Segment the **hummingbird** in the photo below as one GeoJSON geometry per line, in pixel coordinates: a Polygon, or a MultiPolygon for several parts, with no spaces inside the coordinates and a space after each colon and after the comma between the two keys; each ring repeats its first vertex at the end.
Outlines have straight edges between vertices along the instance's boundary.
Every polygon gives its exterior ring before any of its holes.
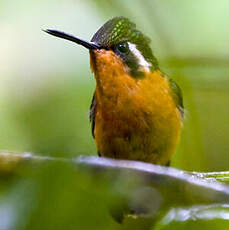
{"type": "Polygon", "coordinates": [[[150,47],[150,39],[137,29],[135,24],[125,17],[115,17],[107,22],[95,33],[90,42],[60,31],[51,29],[44,30],[49,34],[53,35],[57,37],[69,40],[88,49],[90,56],[90,66],[95,77],[96,82],[96,86],[90,109],[90,118],[93,138],[95,138],[98,154],[100,156],[118,159],[135,160],[168,166],[171,158],[175,151],[179,142],[183,121],[183,116],[184,112],[182,93],[178,85],[170,78],[165,75],[160,69],[157,61],[150,47]]]}

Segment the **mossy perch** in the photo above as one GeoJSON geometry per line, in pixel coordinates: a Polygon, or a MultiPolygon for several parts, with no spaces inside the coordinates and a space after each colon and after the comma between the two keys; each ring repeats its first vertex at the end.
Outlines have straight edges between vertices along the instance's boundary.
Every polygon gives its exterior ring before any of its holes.
{"type": "Polygon", "coordinates": [[[109,159],[100,157],[93,157],[81,156],[77,158],[70,159],[39,156],[28,153],[15,153],[3,151],[0,154],[0,178],[12,175],[22,175],[20,170],[27,168],[34,171],[36,170],[36,166],[55,163],[55,164],[62,163],[66,164],[72,167],[73,173],[77,172],[81,172],[85,173],[95,181],[95,187],[99,180],[104,181],[108,184],[108,192],[113,192],[118,181],[121,193],[115,199],[124,201],[124,205],[115,201],[111,206],[112,214],[117,221],[122,221],[122,216],[119,215],[122,209],[122,214],[128,214],[129,210],[135,210],[140,217],[149,220],[161,220],[166,222],[173,221],[173,218],[179,221],[179,213],[185,209],[191,219],[204,218],[205,214],[209,209],[211,212],[211,218],[220,218],[219,213],[219,208],[224,215],[226,211],[229,217],[229,186],[220,182],[228,183],[229,172],[213,172],[209,173],[187,172],[169,167],[165,167],[141,162],[109,159]],[[217,209],[214,216],[212,212],[217,209]],[[171,214],[173,217],[168,220],[171,214]],[[118,205],[114,207],[114,203],[118,205]]]}

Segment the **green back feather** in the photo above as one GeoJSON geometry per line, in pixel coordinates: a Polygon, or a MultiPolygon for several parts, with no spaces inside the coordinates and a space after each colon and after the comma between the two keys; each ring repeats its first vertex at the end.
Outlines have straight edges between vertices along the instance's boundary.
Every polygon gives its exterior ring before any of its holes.
{"type": "Polygon", "coordinates": [[[180,88],[176,83],[176,82],[171,79],[169,79],[170,87],[172,91],[172,95],[175,102],[177,106],[177,107],[179,110],[182,117],[183,119],[184,115],[184,111],[183,100],[182,92],[180,88]]]}

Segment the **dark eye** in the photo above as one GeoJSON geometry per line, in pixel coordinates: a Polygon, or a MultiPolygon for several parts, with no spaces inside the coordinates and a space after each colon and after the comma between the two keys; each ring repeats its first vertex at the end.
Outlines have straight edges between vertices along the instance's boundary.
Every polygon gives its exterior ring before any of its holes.
{"type": "Polygon", "coordinates": [[[116,48],[120,53],[127,54],[129,51],[129,47],[127,42],[124,42],[117,44],[116,48]]]}

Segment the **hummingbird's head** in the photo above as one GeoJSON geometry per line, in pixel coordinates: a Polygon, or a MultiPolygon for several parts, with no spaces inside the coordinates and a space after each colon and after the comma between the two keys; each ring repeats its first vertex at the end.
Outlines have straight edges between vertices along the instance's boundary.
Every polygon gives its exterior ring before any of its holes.
{"type": "Polygon", "coordinates": [[[116,17],[106,22],[97,32],[96,32],[91,41],[92,42],[107,50],[113,51],[116,55],[120,57],[122,61],[130,72],[133,77],[138,77],[143,75],[144,71],[148,71],[158,69],[158,64],[156,59],[153,54],[149,44],[150,44],[150,39],[142,34],[140,31],[136,29],[136,25],[126,18],[122,17],[116,17]]]}
{"type": "Polygon", "coordinates": [[[112,56],[112,58],[105,63],[109,64],[109,62],[113,58],[120,59],[124,65],[126,70],[130,73],[130,75],[137,78],[138,77],[144,76],[144,72],[152,71],[158,69],[158,63],[151,50],[150,45],[150,40],[138,30],[136,29],[136,25],[128,19],[124,17],[115,17],[104,24],[94,35],[90,42],[86,41],[60,31],[54,30],[46,30],[44,31],[52,35],[72,41],[85,47],[90,50],[91,57],[93,64],[93,68],[96,72],[96,69],[100,67],[95,64],[100,62],[93,59],[107,58],[108,56],[112,56]]]}

